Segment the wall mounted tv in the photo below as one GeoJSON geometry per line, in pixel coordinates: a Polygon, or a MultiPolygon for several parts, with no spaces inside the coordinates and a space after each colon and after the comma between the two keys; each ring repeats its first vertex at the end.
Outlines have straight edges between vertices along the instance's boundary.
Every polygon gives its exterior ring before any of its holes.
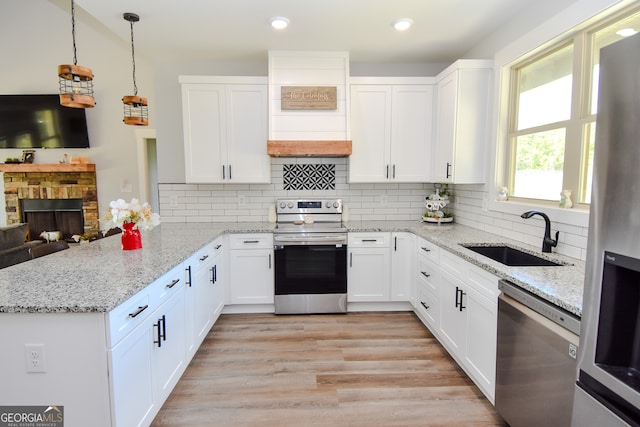
{"type": "Polygon", "coordinates": [[[21,149],[40,148],[89,148],[89,140],[86,119],[85,110],[61,106],[58,94],[45,94],[41,95],[0,95],[0,148],[17,148],[21,149]]]}

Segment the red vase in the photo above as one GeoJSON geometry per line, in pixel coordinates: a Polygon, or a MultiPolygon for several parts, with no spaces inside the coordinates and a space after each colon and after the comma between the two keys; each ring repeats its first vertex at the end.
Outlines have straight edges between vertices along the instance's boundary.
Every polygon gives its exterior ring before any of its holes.
{"type": "Polygon", "coordinates": [[[133,228],[135,224],[133,223],[123,223],[123,230],[121,236],[121,242],[123,250],[134,250],[142,248],[142,246],[140,230],[133,228]]]}

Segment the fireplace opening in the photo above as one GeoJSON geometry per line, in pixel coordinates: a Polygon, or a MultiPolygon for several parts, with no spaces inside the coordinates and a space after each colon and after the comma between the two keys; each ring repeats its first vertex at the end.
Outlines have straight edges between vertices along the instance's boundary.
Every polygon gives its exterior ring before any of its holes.
{"type": "Polygon", "coordinates": [[[83,203],[83,199],[22,199],[20,201],[22,216],[22,222],[27,223],[29,231],[28,235],[30,240],[40,240],[40,234],[44,231],[60,231],[62,236],[62,240],[72,241],[71,236],[84,233],[84,226],[83,203]]]}

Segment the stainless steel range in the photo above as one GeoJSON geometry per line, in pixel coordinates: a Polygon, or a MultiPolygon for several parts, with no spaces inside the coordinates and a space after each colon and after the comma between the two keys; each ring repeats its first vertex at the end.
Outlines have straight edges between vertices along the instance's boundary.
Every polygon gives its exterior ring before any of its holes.
{"type": "Polygon", "coordinates": [[[274,235],[275,283],[275,314],[342,313],[346,313],[347,297],[347,232],[342,223],[342,203],[340,199],[311,199],[295,200],[288,199],[276,201],[277,226],[274,235]]]}

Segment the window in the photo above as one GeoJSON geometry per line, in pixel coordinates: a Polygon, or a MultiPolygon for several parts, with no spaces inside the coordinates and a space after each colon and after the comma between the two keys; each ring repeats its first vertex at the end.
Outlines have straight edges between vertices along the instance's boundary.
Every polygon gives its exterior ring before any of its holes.
{"type": "Polygon", "coordinates": [[[511,81],[508,143],[508,184],[512,196],[517,199],[533,199],[539,201],[559,201],[562,189],[570,189],[574,202],[585,204],[590,203],[597,106],[599,65],[599,49],[640,30],[640,11],[636,9],[599,23],[584,30],[534,56],[525,59],[511,68],[511,81]]]}

